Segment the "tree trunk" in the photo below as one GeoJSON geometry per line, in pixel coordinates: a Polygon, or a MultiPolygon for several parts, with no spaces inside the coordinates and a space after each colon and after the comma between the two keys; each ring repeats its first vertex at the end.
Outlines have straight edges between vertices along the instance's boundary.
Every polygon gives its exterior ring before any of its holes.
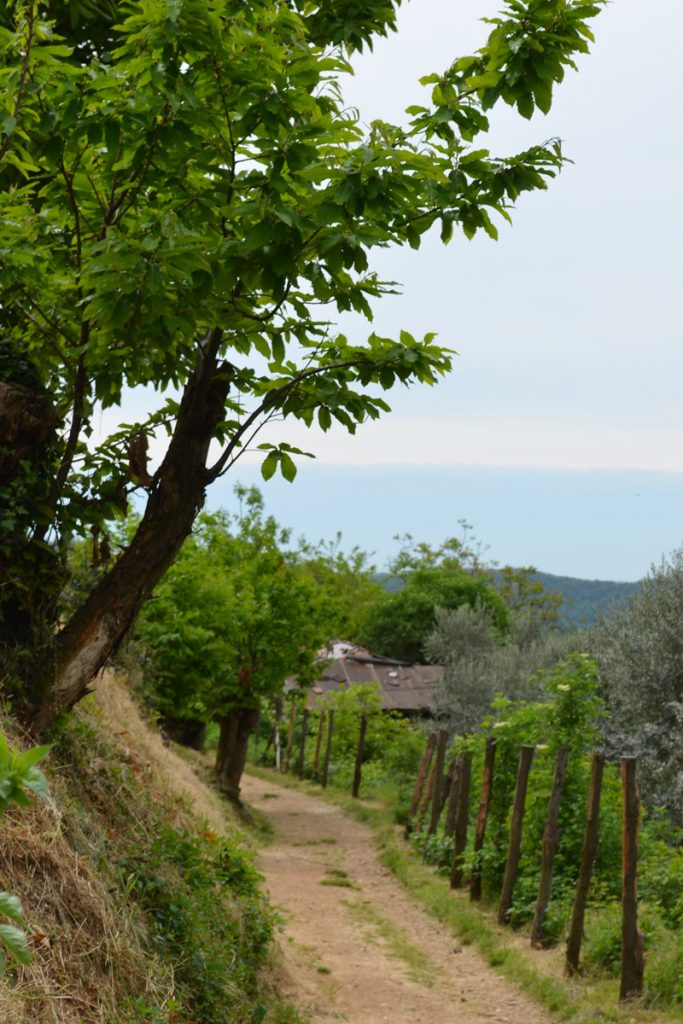
{"type": "MultiPolygon", "coordinates": [[[[40,517],[35,509],[47,507],[50,489],[50,480],[55,470],[59,420],[48,396],[33,373],[23,363],[24,383],[0,379],[0,684],[12,700],[14,711],[18,714],[40,702],[42,691],[54,678],[53,656],[58,597],[65,579],[62,554],[55,545],[46,545],[33,536],[40,517]]],[[[22,369],[21,359],[15,351],[8,354],[0,340],[0,354],[13,367],[22,369]]]]}
{"type": "Polygon", "coordinates": [[[231,799],[239,800],[240,784],[246,761],[249,736],[253,730],[258,719],[258,708],[236,708],[218,720],[220,729],[215,768],[220,787],[231,799]]]}
{"type": "Polygon", "coordinates": [[[53,671],[38,673],[44,684],[32,696],[31,706],[23,716],[33,735],[43,733],[63,711],[68,710],[85,694],[88,684],[115,651],[133,625],[139,609],[175,559],[204,502],[206,485],[209,481],[206,464],[210,441],[223,415],[229,384],[227,371],[216,365],[215,356],[201,356],[183,395],[173,436],[163,462],[152,483],[144,515],[132,542],[57,636],[53,671]]]}

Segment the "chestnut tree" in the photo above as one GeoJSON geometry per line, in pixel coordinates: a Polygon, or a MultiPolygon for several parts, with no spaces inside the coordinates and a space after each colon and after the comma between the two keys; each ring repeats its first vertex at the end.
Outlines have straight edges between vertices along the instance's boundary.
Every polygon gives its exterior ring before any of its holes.
{"type": "Polygon", "coordinates": [[[550,108],[554,86],[588,47],[600,0],[507,0],[480,49],[424,80],[428,97],[398,126],[377,119],[367,128],[342,99],[351,54],[394,28],[398,0],[128,0],[0,0],[0,672],[5,692],[33,732],[41,732],[74,704],[129,630],[141,605],[176,557],[213,481],[228,471],[267,419],[283,419],[281,441],[264,450],[264,472],[294,477],[296,451],[287,443],[287,418],[328,429],[334,420],[350,429],[389,410],[382,394],[398,383],[434,383],[451,368],[450,353],[432,337],[345,337],[333,326],[337,313],[353,309],[371,318],[373,302],[394,287],[377,277],[371,262],[375,249],[407,244],[417,249],[425,233],[437,224],[446,243],[457,227],[469,238],[481,230],[493,237],[520,193],[543,189],[564,163],[558,140],[551,140],[510,156],[494,157],[484,145],[492,107],[513,104],[524,118],[550,108]],[[129,544],[66,621],[57,612],[71,538],[92,534],[99,543],[111,517],[123,514],[135,489],[145,501],[140,524],[129,544]],[[155,388],[160,400],[143,422],[125,422],[124,393],[144,386],[155,388]],[[93,433],[103,410],[120,409],[123,422],[103,439],[93,433]],[[147,465],[147,441],[165,433],[169,442],[157,467],[147,465]]]}

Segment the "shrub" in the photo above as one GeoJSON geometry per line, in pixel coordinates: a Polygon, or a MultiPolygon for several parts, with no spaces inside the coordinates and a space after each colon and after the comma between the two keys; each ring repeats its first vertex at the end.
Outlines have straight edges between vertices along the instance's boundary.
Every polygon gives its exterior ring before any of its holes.
{"type": "Polygon", "coordinates": [[[149,849],[132,851],[120,863],[120,870],[132,894],[140,903],[153,922],[152,938],[158,953],[175,963],[175,980],[185,1003],[199,1024],[224,1024],[225,1020],[240,1024],[259,1020],[260,1007],[246,997],[255,997],[258,970],[264,963],[268,945],[272,937],[274,917],[258,888],[259,876],[245,852],[210,831],[198,836],[184,830],[165,828],[155,836],[149,849]]]}

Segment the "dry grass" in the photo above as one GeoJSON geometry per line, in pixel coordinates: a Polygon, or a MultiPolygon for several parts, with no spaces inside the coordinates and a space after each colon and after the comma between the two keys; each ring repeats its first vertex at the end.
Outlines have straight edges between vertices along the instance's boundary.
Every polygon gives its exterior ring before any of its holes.
{"type": "Polygon", "coordinates": [[[152,730],[142,717],[139,709],[121,681],[109,672],[105,672],[94,685],[95,701],[90,710],[101,722],[111,734],[124,757],[131,758],[150,773],[157,790],[188,808],[193,818],[207,823],[211,829],[223,835],[229,830],[233,835],[239,828],[239,822],[231,805],[199,780],[187,758],[180,755],[171,747],[165,746],[158,732],[152,730]]]}
{"type": "MultiPolygon", "coordinates": [[[[95,696],[87,700],[45,764],[51,797],[29,808],[9,810],[2,819],[0,846],[0,887],[20,897],[35,953],[30,966],[11,971],[0,983],[0,1023],[5,1024],[118,1024],[143,1020],[145,1012],[133,1007],[135,996],[151,1006],[163,1007],[173,990],[172,973],[147,953],[144,919],[112,873],[120,844],[148,832],[161,815],[183,828],[203,821],[208,829],[224,834],[230,813],[228,805],[199,781],[188,763],[165,745],[144,721],[127,691],[108,673],[97,682],[95,696]]],[[[21,748],[26,744],[3,723],[3,729],[12,745],[21,748]]]]}
{"type": "Polygon", "coordinates": [[[130,992],[147,993],[159,1006],[172,987],[172,980],[141,948],[142,924],[117,903],[108,890],[105,879],[98,874],[87,857],[76,852],[69,841],[67,818],[56,808],[65,794],[63,781],[51,778],[54,796],[49,803],[37,803],[31,808],[9,810],[3,818],[0,851],[0,887],[19,896],[32,934],[34,956],[30,965],[10,973],[0,984],[0,1020],[5,1024],[87,1024],[122,1020],[121,1006],[130,992]]]}

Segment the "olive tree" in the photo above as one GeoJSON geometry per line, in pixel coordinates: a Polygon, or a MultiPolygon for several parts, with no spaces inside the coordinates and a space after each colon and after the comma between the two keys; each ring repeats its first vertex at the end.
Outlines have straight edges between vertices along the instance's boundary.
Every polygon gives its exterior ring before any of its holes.
{"type": "Polygon", "coordinates": [[[679,826],[683,823],[683,552],[679,551],[652,569],[628,604],[605,614],[590,632],[589,649],[597,661],[607,706],[606,741],[608,752],[615,757],[628,754],[638,756],[641,787],[650,806],[665,806],[679,826]]]}
{"type": "MultiPolygon", "coordinates": [[[[333,326],[338,312],[356,310],[371,319],[373,303],[393,288],[371,268],[373,251],[393,245],[417,246],[435,224],[446,243],[458,227],[469,238],[482,230],[493,237],[520,193],[543,189],[564,163],[557,139],[499,158],[482,145],[495,104],[513,104],[524,118],[549,109],[554,86],[588,47],[600,0],[508,0],[481,48],[422,81],[430,90],[400,126],[377,120],[367,127],[342,100],[350,54],[394,28],[398,0],[370,0],[362,5],[336,0],[208,0],[0,0],[0,653],[5,691],[35,733],[75,703],[132,626],[139,608],[172,563],[204,502],[207,487],[228,471],[267,420],[292,418],[327,430],[335,420],[350,430],[389,409],[382,393],[398,383],[434,383],[451,367],[450,353],[432,337],[345,337],[333,326]],[[124,514],[134,490],[145,504],[139,527],[123,552],[67,621],[56,614],[72,537],[102,534],[110,518],[124,514]],[[122,422],[102,439],[93,435],[102,411],[124,409],[125,390],[147,386],[159,395],[155,409],[140,422],[122,422]],[[157,466],[147,462],[148,441],[166,435],[169,441],[157,466]]],[[[283,425],[281,440],[264,449],[263,475],[295,476],[295,455],[283,425]]]]}
{"type": "Polygon", "coordinates": [[[427,638],[425,649],[430,661],[443,666],[443,675],[436,696],[437,712],[442,719],[448,720],[455,731],[461,733],[474,731],[490,710],[492,701],[499,693],[512,700],[537,700],[543,693],[542,675],[553,669],[577,649],[580,641],[576,634],[550,628],[539,619],[534,608],[511,609],[505,633],[497,629],[489,611],[483,604],[472,607],[464,605],[456,609],[436,609],[436,630],[427,638]]]}

